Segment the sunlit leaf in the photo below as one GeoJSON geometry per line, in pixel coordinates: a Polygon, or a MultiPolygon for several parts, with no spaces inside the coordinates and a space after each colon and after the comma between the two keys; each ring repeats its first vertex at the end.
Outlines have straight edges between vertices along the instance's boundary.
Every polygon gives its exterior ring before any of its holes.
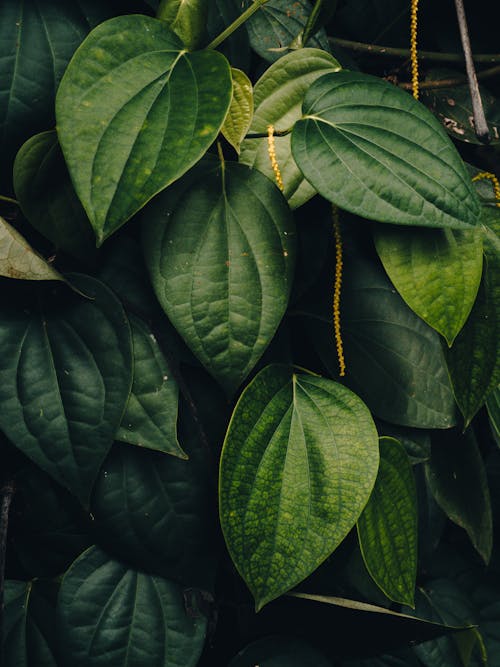
{"type": "Polygon", "coordinates": [[[253,99],[253,91],[251,81],[244,72],[236,68],[232,68],[233,94],[232,101],[221,131],[225,138],[235,149],[239,154],[240,150],[240,144],[248,130],[252,121],[254,104],[253,99]]]}
{"type": "Polygon", "coordinates": [[[161,0],[159,8],[157,12],[157,17],[164,21],[181,39],[187,48],[190,50],[200,47],[206,34],[206,23],[208,8],[208,4],[207,0],[161,0]]]}

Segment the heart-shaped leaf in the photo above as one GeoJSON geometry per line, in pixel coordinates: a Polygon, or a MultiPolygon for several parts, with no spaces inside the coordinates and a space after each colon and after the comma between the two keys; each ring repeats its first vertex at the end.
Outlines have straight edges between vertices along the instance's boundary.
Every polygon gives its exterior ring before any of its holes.
{"type": "Polygon", "coordinates": [[[202,157],[219,132],[231,102],[232,90],[230,67],[225,57],[215,51],[186,52],[181,41],[163,22],[146,16],[132,15],[111,19],[95,28],[73,57],[60,84],[56,100],[57,129],[65,158],[76,190],[94,229],[99,245],[156,194],[178,178],[202,157]]]}
{"type": "MultiPolygon", "coordinates": [[[[340,70],[340,64],[324,50],[310,48],[302,48],[288,54],[269,67],[255,85],[254,96],[255,111],[249,133],[265,133],[270,124],[280,131],[289,130],[301,116],[304,97],[311,84],[323,74],[340,70]]],[[[284,185],[284,194],[292,208],[299,207],[317,192],[306,180],[291,155],[291,134],[275,137],[276,158],[281,172],[284,185]]],[[[256,168],[274,180],[274,175],[269,156],[267,138],[255,138],[243,141],[240,161],[256,168]]]]}
{"type": "Polygon", "coordinates": [[[83,554],[65,574],[58,599],[57,617],[60,630],[60,647],[63,664],[79,667],[128,667],[134,665],[146,665],[150,667],[169,667],[176,664],[185,667],[195,667],[202,651],[206,629],[206,618],[194,607],[188,616],[182,589],[167,580],[130,569],[121,563],[110,558],[96,547],[92,547],[83,554]]]}
{"type": "Polygon", "coordinates": [[[244,72],[235,68],[231,69],[233,84],[233,94],[232,101],[221,131],[225,138],[235,149],[238,154],[240,151],[240,144],[249,129],[252,120],[254,107],[252,85],[250,80],[244,72]]]}
{"type": "Polygon", "coordinates": [[[310,375],[292,373],[288,367],[273,365],[262,370],[243,392],[233,414],[223,447],[220,468],[220,517],[225,540],[234,563],[254,595],[257,609],[289,590],[310,574],[333,552],[354,525],[369,497],[376,477],[379,460],[377,433],[369,411],[356,395],[333,381],[310,375]]]}
{"type": "Polygon", "coordinates": [[[295,228],[286,202],[276,187],[258,171],[236,163],[222,163],[206,159],[177,184],[155,199],[143,214],[145,255],[154,288],[160,303],[171,321],[197,357],[228,393],[232,393],[250,372],[270,342],[285,312],[291,287],[295,256],[295,228]]]}
{"type": "Polygon", "coordinates": [[[15,446],[86,504],[97,473],[111,445],[122,416],[130,390],[132,378],[132,349],[130,328],[122,306],[110,290],[97,280],[86,276],[74,274],[69,276],[73,285],[90,298],[75,294],[65,286],[45,290],[42,294],[32,289],[24,289],[14,294],[10,288],[11,299],[0,307],[0,346],[3,351],[0,362],[0,426],[15,446]]]}
{"type": "Polygon", "coordinates": [[[450,140],[435,117],[422,105],[405,92],[381,79],[356,72],[343,71],[319,77],[308,90],[303,105],[303,118],[295,124],[292,135],[292,153],[304,176],[319,193],[342,208],[369,219],[385,222],[433,227],[466,228],[477,223],[479,216],[479,203],[463,162],[450,140]]]}
{"type": "Polygon", "coordinates": [[[405,301],[415,313],[446,338],[450,346],[468,318],[476,297],[481,279],[483,259],[482,246],[482,238],[479,230],[463,231],[448,229],[428,229],[395,227],[387,225],[378,225],[375,231],[375,241],[378,254],[390,279],[405,301]]]}
{"type": "Polygon", "coordinates": [[[358,520],[357,524],[360,546],[367,569],[381,590],[392,600],[413,606],[417,565],[417,503],[415,483],[410,462],[403,446],[394,438],[380,438],[380,464],[377,479],[369,500],[358,520]]]}

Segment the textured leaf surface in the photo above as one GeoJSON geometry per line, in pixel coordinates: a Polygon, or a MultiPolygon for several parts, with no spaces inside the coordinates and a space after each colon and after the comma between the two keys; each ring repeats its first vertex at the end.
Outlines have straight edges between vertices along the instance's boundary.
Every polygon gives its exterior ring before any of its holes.
{"type": "Polygon", "coordinates": [[[415,484],[410,462],[403,446],[394,438],[380,438],[380,464],[377,479],[368,503],[359,517],[357,525],[360,544],[366,567],[377,584],[389,598],[397,602],[413,606],[417,561],[417,502],[415,484]]]}
{"type": "Polygon", "coordinates": [[[178,387],[154,334],[146,324],[135,316],[129,316],[131,327],[134,357],[133,383],[126,409],[116,436],[117,440],[160,451],[182,458],[186,457],[177,440],[177,427],[178,387]]]}
{"type": "Polygon", "coordinates": [[[366,218],[386,222],[433,227],[465,228],[477,223],[479,216],[479,204],[463,162],[447,135],[432,114],[405,92],[382,80],[365,74],[344,71],[322,76],[309,88],[303,104],[303,119],[296,123],[292,135],[292,152],[295,160],[306,178],[319,193],[342,208],[366,218]]]}
{"type": "Polygon", "coordinates": [[[75,274],[69,276],[73,284],[91,299],[76,295],[65,287],[49,289],[40,294],[31,289],[21,290],[16,294],[11,291],[11,300],[0,307],[0,346],[4,352],[0,361],[0,426],[15,446],[85,503],[99,468],[111,445],[128,398],[132,377],[132,354],[130,328],[122,307],[113,294],[101,282],[89,277],[75,274]]]}
{"type": "Polygon", "coordinates": [[[205,35],[208,4],[207,0],[162,0],[156,16],[162,19],[181,39],[187,49],[192,50],[200,46],[205,35]]]}
{"type": "Polygon", "coordinates": [[[243,165],[205,160],[176,185],[157,198],[143,214],[145,255],[154,288],[160,303],[171,321],[194,353],[207,369],[230,394],[236,389],[255,365],[272,338],[286,309],[291,286],[295,256],[295,229],[288,206],[278,189],[262,174],[243,165]]]}
{"type": "Polygon", "coordinates": [[[52,280],[63,281],[64,279],[45,259],[34,250],[17,230],[0,217],[0,275],[11,278],[26,280],[34,280],[43,281],[52,280]]]}
{"type": "Polygon", "coordinates": [[[233,67],[231,70],[233,85],[233,95],[230,107],[221,131],[225,138],[235,149],[239,154],[240,150],[240,145],[250,126],[252,119],[254,106],[252,85],[250,80],[244,72],[233,67]]]}
{"type": "Polygon", "coordinates": [[[219,132],[230,104],[232,92],[230,69],[225,57],[215,51],[186,52],[180,40],[162,21],[137,15],[113,18],[97,27],[77,51],[65,73],[56,98],[57,127],[60,141],[76,190],[93,226],[99,244],[126,221],[157,193],[178,178],[202,157],[219,132]]]}
{"type": "Polygon", "coordinates": [[[87,259],[91,256],[95,246],[94,237],[88,218],[74,190],[57,138],[56,131],[49,131],[32,136],[19,150],[14,165],[14,188],[23,212],[33,227],[55,244],[56,249],[62,249],[80,259],[87,259]]]}
{"type": "MultiPolygon", "coordinates": [[[[303,100],[308,89],[315,80],[327,72],[338,71],[340,67],[339,63],[324,50],[310,48],[302,48],[283,56],[280,60],[269,67],[255,85],[254,96],[255,111],[250,129],[250,133],[265,133],[270,124],[281,131],[290,129],[301,116],[303,100]]],[[[284,194],[292,208],[299,207],[317,192],[304,178],[291,155],[291,134],[275,137],[276,158],[282,175],[284,186],[284,194]]],[[[257,168],[274,181],[274,174],[269,157],[267,138],[262,139],[248,139],[242,145],[240,161],[257,168]]]]}
{"type": "Polygon", "coordinates": [[[426,475],[430,490],[438,504],[452,521],[465,529],[473,545],[487,564],[491,555],[493,535],[491,503],[485,467],[475,437],[471,431],[467,431],[463,436],[455,432],[444,433],[433,441],[431,458],[426,467],[426,475]]]}
{"type": "Polygon", "coordinates": [[[379,459],[376,429],[368,411],[360,399],[347,389],[329,380],[309,375],[294,374],[286,367],[274,365],[262,370],[244,391],[233,414],[223,447],[220,468],[220,510],[221,524],[231,557],[253,594],[258,609],[296,585],[319,566],[334,550],[354,525],[369,497],[375,480],[379,459]]]}
{"type": "Polygon", "coordinates": [[[169,581],[128,568],[119,562],[111,559],[96,547],[92,547],[81,556],[66,573],[62,583],[58,603],[58,622],[61,634],[61,653],[64,663],[76,667],[86,667],[90,664],[96,667],[131,667],[135,665],[147,665],[151,667],[192,667],[196,665],[202,649],[205,635],[206,619],[198,612],[195,617],[187,615],[181,588],[169,581]]]}
{"type": "Polygon", "coordinates": [[[390,279],[402,297],[415,313],[446,338],[447,342],[451,345],[467,319],[474,303],[481,279],[483,259],[481,235],[478,230],[467,231],[393,227],[386,225],[379,225],[375,232],[375,241],[378,254],[390,279]]]}

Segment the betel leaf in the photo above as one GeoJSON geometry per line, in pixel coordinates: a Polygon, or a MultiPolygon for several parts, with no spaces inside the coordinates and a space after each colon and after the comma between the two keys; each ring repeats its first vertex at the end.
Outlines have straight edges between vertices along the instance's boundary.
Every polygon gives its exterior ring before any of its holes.
{"type": "Polygon", "coordinates": [[[368,499],[375,481],[379,460],[377,433],[369,411],[356,395],[333,381],[310,375],[293,373],[287,366],[271,365],[260,372],[243,392],[234,411],[223,446],[220,467],[220,520],[231,558],[253,594],[258,610],[299,583],[319,566],[336,548],[354,525],[368,499]]]}
{"type": "Polygon", "coordinates": [[[165,22],[170,28],[174,32],[180,37],[187,49],[192,50],[201,46],[203,39],[206,34],[206,22],[208,10],[208,4],[207,0],[161,0],[156,16],[165,22]]]}
{"type": "Polygon", "coordinates": [[[473,432],[469,430],[462,435],[455,431],[444,432],[433,439],[431,459],[426,465],[426,476],[429,487],[437,503],[452,521],[465,529],[473,545],[486,563],[490,560],[492,548],[493,535],[491,503],[485,467],[473,432]]]}
{"type": "Polygon", "coordinates": [[[235,68],[231,68],[232,79],[233,83],[233,95],[230,107],[221,131],[226,140],[233,146],[238,154],[240,151],[240,145],[249,128],[252,119],[254,107],[252,85],[250,80],[244,72],[235,68]]]}
{"type": "Polygon", "coordinates": [[[341,208],[369,219],[392,223],[433,227],[466,228],[476,224],[479,217],[479,203],[464,164],[449,138],[431,112],[405,92],[381,79],[356,72],[341,71],[319,77],[309,89],[303,103],[303,118],[295,124],[292,134],[292,154],[305,177],[318,192],[341,208]]]}
{"type": "Polygon", "coordinates": [[[69,274],[70,282],[87,297],[77,295],[62,284],[41,291],[19,287],[18,293],[9,290],[11,298],[0,307],[0,346],[3,351],[0,362],[0,426],[12,443],[44,470],[86,504],[98,470],[110,447],[121,419],[130,390],[132,378],[132,350],[130,328],[122,307],[112,292],[96,279],[77,274],[69,274]]]}
{"type": "Polygon", "coordinates": [[[73,188],[55,131],[48,131],[35,135],[23,144],[16,157],[13,174],[15,191],[22,210],[31,225],[52,242],[57,249],[61,249],[80,259],[91,257],[94,250],[94,238],[88,218],[73,188]]]}
{"type": "Polygon", "coordinates": [[[303,640],[289,636],[274,636],[260,639],[248,645],[237,654],[230,662],[228,667],[252,667],[257,664],[263,667],[303,667],[307,665],[318,667],[331,667],[331,662],[317,649],[303,640]]]}
{"type": "Polygon", "coordinates": [[[379,225],[375,229],[375,242],[378,254],[391,281],[405,301],[419,317],[444,336],[450,346],[468,318],[476,297],[481,279],[483,259],[481,230],[428,229],[379,225]]]}
{"type": "Polygon", "coordinates": [[[79,667],[86,667],[90,664],[96,667],[131,667],[135,665],[147,665],[151,667],[195,667],[202,650],[206,628],[206,618],[195,608],[189,616],[186,610],[182,589],[172,582],[128,568],[119,562],[110,558],[97,547],[92,547],[76,560],[64,576],[58,600],[57,617],[60,634],[60,647],[63,664],[79,667]]]}
{"type": "MultiPolygon", "coordinates": [[[[340,70],[340,65],[331,55],[321,49],[303,48],[286,55],[267,69],[255,85],[254,96],[255,111],[249,133],[265,133],[269,125],[273,125],[276,131],[290,130],[301,115],[302,104],[309,86],[319,77],[326,73],[340,70]]],[[[276,158],[282,175],[284,186],[284,194],[292,208],[299,207],[317,192],[304,178],[291,155],[291,134],[275,137],[276,158]]],[[[258,169],[274,180],[274,175],[268,152],[268,142],[266,138],[252,138],[243,142],[241,152],[240,161],[258,169]]]]}
{"type": "Polygon", "coordinates": [[[375,582],[390,599],[403,604],[413,605],[417,564],[417,501],[415,483],[410,462],[403,446],[396,439],[384,437],[380,439],[380,464],[376,482],[369,500],[357,522],[359,541],[365,564],[375,582]]]}
{"type": "Polygon", "coordinates": [[[146,324],[137,317],[129,315],[132,335],[134,359],[133,382],[126,409],[116,436],[117,440],[159,451],[183,458],[187,457],[179,444],[177,438],[177,412],[179,389],[154,334],[146,324]]]}
{"type": "Polygon", "coordinates": [[[4,219],[0,217],[0,275],[15,279],[45,281],[65,281],[59,272],[54,269],[43,257],[32,248],[21,234],[12,226],[7,223],[4,219]]]}
{"type": "Polygon", "coordinates": [[[234,392],[252,369],[271,340],[286,309],[292,281],[295,256],[295,228],[286,202],[274,184],[259,172],[240,164],[206,159],[189,172],[181,181],[156,198],[143,214],[145,255],[154,288],[159,301],[171,321],[196,356],[229,394],[234,392]]]}
{"type": "Polygon", "coordinates": [[[64,155],[76,190],[94,229],[99,245],[156,194],[178,178],[202,157],[219,132],[230,104],[232,93],[230,68],[226,58],[216,51],[186,52],[179,38],[161,21],[145,16],[131,15],[110,19],[94,29],[72,58],[61,82],[56,99],[57,129],[64,155]]]}

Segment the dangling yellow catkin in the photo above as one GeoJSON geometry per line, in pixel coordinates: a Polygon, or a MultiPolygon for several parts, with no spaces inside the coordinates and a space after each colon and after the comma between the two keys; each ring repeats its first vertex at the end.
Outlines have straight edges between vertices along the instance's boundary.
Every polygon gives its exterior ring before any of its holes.
{"type": "Polygon", "coordinates": [[[341,377],[345,376],[345,363],[341,333],[340,310],[340,302],[342,279],[343,261],[342,240],[338,207],[333,204],[332,209],[333,226],[335,245],[335,273],[333,303],[333,316],[334,330],[339,367],[339,374],[341,377]]]}
{"type": "Polygon", "coordinates": [[[486,179],[491,181],[493,185],[494,194],[497,201],[496,206],[500,208],[500,182],[494,173],[487,172],[481,172],[472,178],[473,182],[486,179]]]}
{"type": "Polygon", "coordinates": [[[419,98],[419,77],[418,68],[417,45],[417,22],[418,0],[411,0],[410,23],[410,54],[411,62],[412,84],[412,89],[413,97],[418,100],[419,98]]]}
{"type": "Polygon", "coordinates": [[[268,152],[272,168],[274,172],[276,181],[278,188],[282,191],[284,190],[284,186],[279,166],[277,161],[276,154],[274,135],[274,127],[271,123],[267,128],[268,136],[268,152]]]}

